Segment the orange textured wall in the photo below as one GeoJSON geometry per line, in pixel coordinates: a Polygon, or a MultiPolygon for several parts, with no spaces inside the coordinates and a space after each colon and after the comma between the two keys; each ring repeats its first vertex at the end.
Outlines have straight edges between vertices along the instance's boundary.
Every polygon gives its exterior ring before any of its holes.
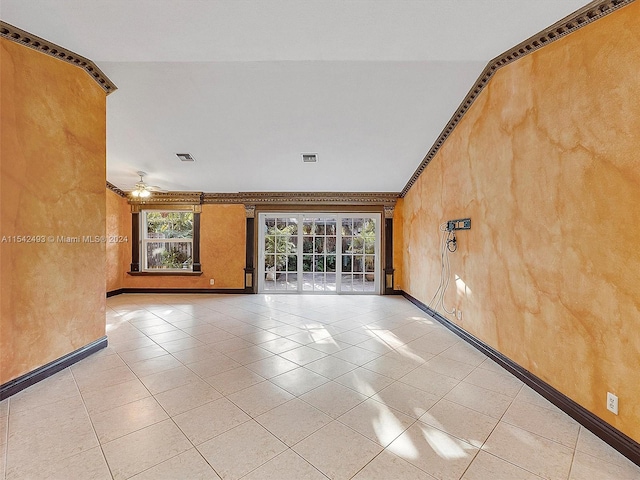
{"type": "Polygon", "coordinates": [[[404,199],[400,198],[397,202],[394,210],[393,223],[393,254],[394,276],[394,289],[402,291],[404,247],[404,213],[403,209],[404,203],[404,199]]]}
{"type": "Polygon", "coordinates": [[[1,118],[0,123],[0,236],[5,240],[0,245],[0,385],[5,383],[105,336],[105,243],[66,243],[57,237],[100,236],[105,233],[106,98],[102,89],[80,68],[4,39],[0,39],[1,118]],[[42,236],[39,243],[14,243],[13,236],[42,236]]]}
{"type": "MultiPolygon", "coordinates": [[[[132,276],[126,273],[130,269],[131,257],[131,243],[122,244],[119,253],[121,263],[117,266],[111,263],[111,258],[116,258],[115,249],[110,258],[107,279],[108,291],[120,288],[149,288],[244,289],[245,250],[246,240],[246,220],[244,205],[203,205],[201,216],[201,261],[203,274],[199,276],[132,276]],[[212,277],[215,283],[212,287],[209,282],[212,277]],[[112,279],[120,277],[120,283],[112,279]]],[[[115,198],[107,203],[107,215],[110,220],[108,224],[108,235],[124,235],[131,239],[131,218],[130,207],[125,200],[111,192],[115,198]]]]}
{"type": "Polygon", "coordinates": [[[438,224],[448,219],[472,217],[472,230],[458,233],[459,251],[451,255],[452,283],[445,300],[446,307],[462,309],[461,326],[634,439],[640,441],[640,384],[637,380],[640,361],[640,229],[640,81],[640,2],[636,2],[499,70],[405,198],[403,289],[426,304],[439,284],[440,272],[438,224]],[[618,417],[605,410],[606,391],[618,394],[620,409],[618,417]]]}
{"type": "Polygon", "coordinates": [[[131,257],[131,220],[130,207],[126,199],[106,188],[106,231],[110,234],[107,236],[106,249],[106,291],[109,292],[117,290],[123,287],[124,276],[129,268],[131,257]]]}

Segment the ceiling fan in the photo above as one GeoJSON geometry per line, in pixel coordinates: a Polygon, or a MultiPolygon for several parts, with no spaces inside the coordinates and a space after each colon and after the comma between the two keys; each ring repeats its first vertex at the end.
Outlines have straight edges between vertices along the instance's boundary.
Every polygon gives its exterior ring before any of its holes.
{"type": "Polygon", "coordinates": [[[152,192],[166,192],[166,191],[157,186],[149,186],[144,182],[143,177],[148,174],[143,171],[138,171],[136,175],[140,176],[140,180],[134,184],[134,188],[131,192],[131,196],[138,198],[146,198],[150,196],[152,192]]]}

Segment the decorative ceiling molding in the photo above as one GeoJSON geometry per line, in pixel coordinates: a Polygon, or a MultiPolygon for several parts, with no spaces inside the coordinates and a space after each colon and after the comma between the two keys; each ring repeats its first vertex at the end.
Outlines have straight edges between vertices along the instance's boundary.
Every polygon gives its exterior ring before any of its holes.
{"type": "Polygon", "coordinates": [[[117,89],[116,85],[103,73],[95,63],[90,60],[71,51],[16,27],[12,25],[0,20],[0,36],[16,43],[20,44],[49,55],[83,69],[93,78],[108,95],[117,89]]]}
{"type": "Polygon", "coordinates": [[[204,193],[203,198],[203,204],[221,204],[238,203],[252,205],[268,204],[307,205],[383,205],[394,206],[397,200],[399,193],[391,192],[364,192],[360,193],[342,192],[241,192],[239,193],[204,193]]]}
{"type": "Polygon", "coordinates": [[[433,145],[400,194],[400,198],[405,196],[450,135],[494,74],[501,68],[597,20],[635,1],[636,0],[596,0],[528,39],[503,53],[489,62],[471,89],[445,127],[433,145]]]}
{"type": "Polygon", "coordinates": [[[107,181],[106,183],[106,187],[121,197],[126,198],[127,198],[127,193],[122,190],[114,185],[107,181]]]}
{"type": "Polygon", "coordinates": [[[153,192],[150,197],[142,198],[128,196],[129,204],[134,205],[200,205],[203,203],[202,198],[203,194],[200,192],[153,192]]]}

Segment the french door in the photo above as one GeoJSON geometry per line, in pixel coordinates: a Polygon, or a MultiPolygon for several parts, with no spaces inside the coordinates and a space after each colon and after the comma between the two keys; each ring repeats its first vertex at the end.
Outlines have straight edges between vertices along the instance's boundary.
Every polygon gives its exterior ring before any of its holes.
{"type": "Polygon", "coordinates": [[[362,293],[375,294],[380,292],[380,214],[351,213],[335,214],[261,213],[259,217],[258,292],[309,293],[362,293]]]}

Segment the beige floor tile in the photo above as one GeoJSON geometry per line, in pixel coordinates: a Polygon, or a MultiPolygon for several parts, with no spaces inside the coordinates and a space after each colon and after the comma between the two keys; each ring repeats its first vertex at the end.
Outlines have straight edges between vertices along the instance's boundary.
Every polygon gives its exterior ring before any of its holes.
{"type": "Polygon", "coordinates": [[[496,373],[504,374],[508,374],[508,372],[501,366],[489,358],[487,358],[477,367],[492,371],[496,373]]]}
{"type": "Polygon", "coordinates": [[[385,450],[376,457],[359,472],[353,478],[353,480],[388,480],[392,479],[405,480],[436,480],[434,477],[421,470],[389,451],[385,450]]]}
{"type": "Polygon", "coordinates": [[[29,472],[40,471],[48,465],[59,461],[98,446],[98,442],[81,397],[77,396],[61,400],[57,402],[15,413],[10,413],[9,417],[6,465],[6,474],[8,478],[18,477],[29,478],[29,472]]]}
{"type": "Polygon", "coordinates": [[[156,345],[154,341],[149,338],[144,336],[137,338],[125,340],[121,340],[117,339],[112,335],[108,335],[109,344],[115,351],[119,353],[137,349],[150,346],[156,345]]]}
{"type": "Polygon", "coordinates": [[[395,351],[393,352],[379,357],[363,365],[363,367],[396,380],[400,379],[418,367],[422,362],[415,359],[404,357],[395,351]]]}
{"type": "Polygon", "coordinates": [[[264,378],[252,371],[244,367],[240,367],[204,379],[208,383],[224,395],[229,395],[266,380],[264,378]]]}
{"type": "Polygon", "coordinates": [[[263,377],[268,379],[299,367],[297,364],[277,355],[275,355],[246,365],[246,367],[263,377]]]}
{"type": "Polygon", "coordinates": [[[531,388],[524,384],[522,388],[516,397],[514,401],[520,402],[524,402],[533,404],[539,407],[545,408],[557,412],[561,412],[561,410],[531,388]]]}
{"type": "Polygon", "coordinates": [[[338,418],[338,421],[345,424],[364,436],[385,447],[394,440],[415,422],[415,418],[413,418],[372,399],[368,399],[347,412],[338,418]]]}
{"type": "Polygon", "coordinates": [[[207,461],[224,480],[236,480],[257,468],[287,449],[286,445],[280,441],[255,421],[250,420],[198,446],[198,449],[207,461]]]}
{"type": "Polygon", "coordinates": [[[336,357],[351,363],[361,366],[379,357],[380,354],[367,349],[357,346],[353,346],[341,350],[332,354],[332,356],[336,357]]]}
{"type": "Polygon", "coordinates": [[[312,371],[302,367],[298,367],[285,373],[271,378],[270,381],[291,393],[297,396],[301,395],[323,384],[327,383],[329,379],[312,371]]]}
{"type": "Polygon", "coordinates": [[[625,467],[629,461],[628,459],[612,447],[604,442],[602,440],[585,428],[581,426],[576,447],[576,450],[587,454],[591,456],[607,462],[625,467]]]}
{"type": "Polygon", "coordinates": [[[166,420],[107,443],[102,446],[106,459],[115,480],[126,479],[190,449],[192,445],[188,440],[171,420],[166,420]]]}
{"type": "Polygon", "coordinates": [[[459,381],[468,376],[475,368],[474,366],[445,357],[441,354],[427,361],[422,368],[453,378],[459,381]]]}
{"type": "Polygon", "coordinates": [[[380,445],[370,440],[341,423],[334,421],[314,433],[294,446],[293,450],[332,480],[344,480],[349,479],[377,455],[383,449],[380,445]]]}
{"type": "Polygon", "coordinates": [[[0,416],[0,450],[4,450],[4,445],[6,445],[8,436],[8,416],[0,416]]]}
{"type": "Polygon", "coordinates": [[[375,400],[384,404],[416,419],[428,411],[440,398],[420,389],[400,382],[396,382],[371,397],[375,400]]]}
{"type": "Polygon", "coordinates": [[[476,367],[483,363],[487,358],[487,356],[475,348],[464,342],[458,342],[441,353],[439,356],[463,363],[476,367]]]}
{"type": "Polygon", "coordinates": [[[276,339],[261,343],[259,346],[264,349],[276,354],[282,353],[292,349],[297,348],[301,346],[298,342],[285,338],[278,338],[276,339]]]}
{"type": "Polygon", "coordinates": [[[323,327],[315,329],[308,329],[304,331],[291,335],[287,336],[287,338],[303,345],[309,345],[326,338],[329,338],[333,335],[323,327]]]}
{"type": "Polygon", "coordinates": [[[175,353],[184,350],[195,348],[207,345],[202,342],[191,336],[187,337],[169,341],[157,342],[163,349],[170,353],[175,353]]]}
{"type": "Polygon", "coordinates": [[[365,329],[361,328],[345,332],[331,336],[334,340],[354,345],[358,344],[371,339],[371,335],[367,333],[365,329]]]}
{"type": "Polygon", "coordinates": [[[187,333],[178,329],[173,330],[168,332],[151,335],[148,337],[155,342],[162,345],[182,339],[194,338],[187,333]]]}
{"type": "Polygon", "coordinates": [[[1,401],[0,402],[0,417],[3,417],[8,416],[9,412],[9,400],[8,398],[1,401]]]}
{"type": "Polygon", "coordinates": [[[259,330],[246,334],[242,335],[241,338],[252,343],[257,345],[267,342],[281,337],[275,334],[265,330],[259,329],[259,330]]]}
{"type": "Polygon", "coordinates": [[[577,451],[574,457],[569,480],[591,480],[595,479],[602,480],[630,480],[640,478],[640,467],[628,460],[622,464],[618,463],[610,463],[582,452],[577,451]]]}
{"type": "Polygon", "coordinates": [[[443,398],[467,407],[489,416],[500,419],[510,405],[512,400],[510,397],[502,395],[493,391],[462,381],[443,398]]]}
{"type": "Polygon", "coordinates": [[[326,337],[306,345],[327,354],[334,353],[346,348],[350,348],[352,345],[348,343],[336,340],[332,337],[326,337]]]}
{"type": "Polygon", "coordinates": [[[227,354],[234,351],[241,350],[254,346],[254,344],[248,341],[238,337],[218,342],[211,344],[212,348],[221,353],[227,354]]]}
{"type": "Polygon", "coordinates": [[[176,416],[173,419],[178,426],[194,445],[198,445],[247,421],[251,418],[234,404],[225,398],[221,398],[176,416]]]}
{"type": "Polygon", "coordinates": [[[419,418],[420,422],[428,424],[479,448],[481,447],[497,424],[498,419],[485,415],[458,404],[442,399],[427,412],[419,418]]]}
{"type": "Polygon", "coordinates": [[[357,368],[335,379],[335,381],[356,391],[368,397],[373,395],[395,382],[390,378],[364,368],[357,368]]]}
{"type": "Polygon", "coordinates": [[[331,356],[325,357],[305,365],[305,367],[327,378],[334,379],[356,368],[356,365],[331,356]]]}
{"type": "Polygon", "coordinates": [[[122,366],[94,373],[77,373],[73,372],[76,383],[80,391],[84,393],[123,383],[137,379],[136,375],[131,370],[128,366],[122,366]]]}
{"type": "Polygon", "coordinates": [[[154,396],[159,403],[160,403],[170,416],[174,416],[223,397],[219,392],[203,380],[192,382],[174,389],[165,391],[154,396]]]}
{"type": "Polygon", "coordinates": [[[158,356],[130,364],[129,367],[138,377],[143,377],[182,366],[181,362],[168,353],[167,355],[158,356]]]}
{"type": "Polygon", "coordinates": [[[511,374],[505,372],[503,373],[499,373],[481,368],[477,368],[465,378],[465,382],[470,383],[509,397],[514,398],[519,392],[523,385],[523,383],[511,374]]]}
{"type": "Polygon", "coordinates": [[[415,352],[422,354],[437,355],[445,351],[459,342],[458,338],[453,334],[442,330],[438,330],[412,341],[407,344],[407,348],[415,352]]]}
{"type": "Polygon", "coordinates": [[[420,469],[439,479],[446,480],[456,480],[460,478],[479,450],[467,443],[421,422],[417,422],[389,445],[387,449],[420,469]]]}
{"type": "Polygon", "coordinates": [[[247,348],[233,351],[226,354],[226,355],[242,365],[245,365],[273,356],[273,353],[266,350],[258,346],[254,345],[247,348]]]}
{"type": "MultiPolygon", "coordinates": [[[[461,480],[539,480],[542,478],[517,466],[512,464],[486,452],[480,451],[467,470],[461,480]]],[[[596,477],[591,477],[595,480],[596,477]]]]}
{"type": "Polygon", "coordinates": [[[373,336],[373,337],[365,341],[358,344],[358,348],[363,348],[376,353],[383,355],[391,352],[396,347],[381,338],[377,336],[373,336]]]}
{"type": "Polygon", "coordinates": [[[200,341],[206,344],[214,344],[223,341],[232,339],[237,337],[237,336],[223,330],[219,329],[218,331],[211,333],[198,335],[197,338],[200,341]]]}
{"type": "Polygon", "coordinates": [[[320,428],[332,421],[330,417],[314,407],[298,399],[293,399],[257,417],[256,420],[264,427],[283,442],[289,446],[294,445],[320,428]]]}
{"type": "Polygon", "coordinates": [[[151,468],[131,477],[131,480],[176,480],[180,479],[189,480],[219,480],[220,478],[206,461],[194,447],[151,468]]]}
{"type": "Polygon", "coordinates": [[[93,354],[85,358],[71,366],[70,369],[76,374],[86,373],[87,374],[94,374],[101,371],[113,368],[126,366],[123,360],[118,354],[108,355],[97,355],[93,354]]]}
{"type": "Polygon", "coordinates": [[[309,363],[322,358],[326,356],[326,354],[314,349],[307,346],[301,346],[282,353],[281,352],[280,356],[293,362],[301,366],[305,365],[309,363]]]}
{"type": "Polygon", "coordinates": [[[241,479],[244,480],[325,480],[328,478],[301,457],[291,450],[287,450],[267,462],[241,479]]]}
{"type": "Polygon", "coordinates": [[[163,348],[155,344],[153,345],[134,350],[119,353],[119,357],[126,363],[129,364],[156,357],[168,354],[168,352],[163,348]]]}
{"type": "Polygon", "coordinates": [[[184,366],[180,366],[178,367],[147,376],[141,377],[140,380],[151,393],[155,395],[159,393],[179,387],[191,383],[201,381],[200,377],[188,368],[184,366]]]}
{"type": "Polygon", "coordinates": [[[29,409],[56,402],[67,398],[79,396],[79,391],[73,376],[69,369],[65,369],[21,391],[11,397],[11,412],[21,412],[29,409]]]}
{"type": "Polygon", "coordinates": [[[7,450],[4,445],[0,447],[0,477],[1,479],[5,479],[6,471],[6,450],[7,450]]]}
{"type": "Polygon", "coordinates": [[[451,376],[444,375],[427,368],[425,363],[425,366],[418,367],[399,379],[400,382],[407,384],[425,391],[435,396],[440,397],[444,396],[461,382],[451,376]]]}
{"type": "Polygon", "coordinates": [[[210,377],[241,366],[238,362],[222,354],[218,353],[205,359],[192,363],[187,364],[187,367],[202,378],[210,377]]]}
{"type": "Polygon", "coordinates": [[[192,318],[192,319],[173,321],[170,323],[174,326],[184,331],[190,335],[196,337],[199,335],[201,335],[218,332],[216,331],[220,330],[206,321],[202,319],[192,318]]]}
{"type": "Polygon", "coordinates": [[[130,381],[110,386],[97,390],[92,390],[83,394],[83,399],[88,412],[92,415],[115,408],[122,405],[151,396],[149,392],[143,384],[137,379],[130,381]]]}
{"type": "Polygon", "coordinates": [[[265,381],[230,395],[226,397],[252,417],[256,417],[272,409],[293,398],[293,395],[274,384],[270,382],[265,381]]]}
{"type": "Polygon", "coordinates": [[[290,335],[293,335],[304,332],[304,330],[292,325],[287,324],[267,329],[270,332],[283,337],[286,337],[290,335]]]}
{"type": "Polygon", "coordinates": [[[580,426],[577,422],[563,412],[550,410],[530,403],[515,400],[506,412],[501,421],[514,425],[526,430],[562,444],[573,449],[576,445],[580,426]]]}
{"type": "Polygon", "coordinates": [[[164,420],[168,418],[168,414],[164,410],[153,397],[148,397],[90,416],[99,441],[103,444],[123,436],[164,420]]]}
{"type": "Polygon", "coordinates": [[[367,399],[367,397],[341,384],[332,381],[323,385],[300,396],[300,399],[312,405],[333,418],[338,417],[362,402],[367,399]]]}
{"type": "Polygon", "coordinates": [[[146,335],[150,336],[162,333],[176,331],[180,330],[166,321],[163,323],[151,324],[147,324],[144,322],[137,322],[134,324],[136,328],[146,335]]]}
{"type": "Polygon", "coordinates": [[[540,436],[514,426],[500,422],[483,447],[484,450],[539,476],[550,479],[566,479],[569,474],[574,450],[540,436]]]}
{"type": "Polygon", "coordinates": [[[112,478],[108,467],[101,450],[98,446],[66,458],[55,458],[45,464],[36,464],[27,466],[27,468],[17,475],[11,477],[11,480],[32,480],[37,479],[60,480],[78,479],[95,480],[111,480],[112,478]]]}

